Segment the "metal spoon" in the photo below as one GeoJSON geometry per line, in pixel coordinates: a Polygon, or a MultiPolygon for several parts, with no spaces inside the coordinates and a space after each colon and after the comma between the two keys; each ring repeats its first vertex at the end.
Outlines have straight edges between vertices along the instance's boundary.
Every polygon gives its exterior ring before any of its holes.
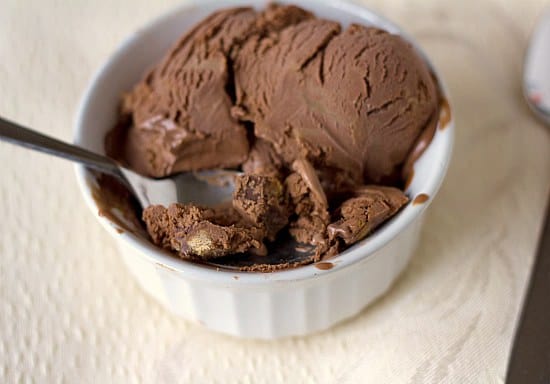
{"type": "MultiPolygon", "coordinates": [[[[550,302],[549,298],[550,286],[550,199],[547,204],[547,211],[544,226],[540,236],[537,255],[532,269],[527,293],[525,297],[521,317],[515,333],[515,337],[509,361],[506,380],[506,384],[541,383],[550,383],[550,324],[548,306],[550,302]]],[[[526,100],[534,112],[546,123],[550,123],[550,10],[543,16],[534,32],[525,62],[524,89],[526,100]]]]}
{"type": "MultiPolygon", "coordinates": [[[[10,121],[0,118],[0,139],[18,145],[74,161],[85,165],[95,170],[116,176],[126,184],[139,202],[142,208],[155,204],[168,205],[175,202],[191,202],[202,205],[211,206],[230,200],[234,189],[234,176],[241,173],[236,171],[220,170],[213,170],[182,173],[162,179],[156,179],[145,177],[119,165],[109,158],[87,150],[81,147],[65,143],[32,130],[10,121]]],[[[214,266],[238,270],[244,267],[261,264],[275,265],[298,264],[306,264],[313,260],[314,250],[312,246],[298,243],[292,237],[288,236],[268,245],[268,255],[260,258],[253,254],[241,254],[213,260],[209,264],[214,266]]]]}
{"type": "Polygon", "coordinates": [[[95,170],[115,176],[127,184],[139,202],[142,208],[155,204],[168,205],[175,202],[192,202],[204,205],[213,205],[230,199],[234,188],[233,179],[238,172],[234,171],[218,170],[182,173],[162,179],[155,179],[143,176],[119,165],[108,157],[95,153],[78,146],[69,144],[47,136],[0,117],[0,139],[18,145],[74,161],[85,165],[95,170]],[[208,180],[216,180],[216,183],[209,183],[208,180]]]}

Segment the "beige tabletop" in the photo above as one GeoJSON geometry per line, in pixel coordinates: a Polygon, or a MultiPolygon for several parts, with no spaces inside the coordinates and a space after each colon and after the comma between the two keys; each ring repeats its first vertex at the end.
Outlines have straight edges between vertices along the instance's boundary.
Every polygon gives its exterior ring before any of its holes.
{"type": "MultiPolygon", "coordinates": [[[[387,295],[356,317],[332,329],[312,336],[271,342],[244,341],[216,334],[171,315],[141,291],[120,260],[113,239],[105,232],[85,206],[77,188],[71,163],[0,143],[0,383],[185,383],[189,382],[230,383],[503,383],[512,337],[540,229],[550,178],[550,133],[533,118],[522,100],[520,82],[523,56],[530,31],[545,1],[438,1],[372,0],[364,2],[398,23],[420,41],[445,78],[451,92],[457,125],[455,153],[446,181],[429,212],[420,245],[409,268],[387,295]]],[[[180,1],[135,0],[0,0],[0,114],[65,140],[71,140],[72,123],[78,100],[91,76],[125,36],[180,1]]]]}

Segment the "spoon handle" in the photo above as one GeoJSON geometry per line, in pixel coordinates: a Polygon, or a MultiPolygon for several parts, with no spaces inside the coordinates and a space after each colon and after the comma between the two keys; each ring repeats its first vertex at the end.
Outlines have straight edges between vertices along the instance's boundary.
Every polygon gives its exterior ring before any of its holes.
{"type": "Polygon", "coordinates": [[[109,173],[119,177],[121,174],[117,165],[114,161],[105,156],[100,155],[75,145],[68,144],[56,139],[47,136],[0,117],[0,139],[17,145],[60,157],[80,163],[99,171],[109,173]]]}

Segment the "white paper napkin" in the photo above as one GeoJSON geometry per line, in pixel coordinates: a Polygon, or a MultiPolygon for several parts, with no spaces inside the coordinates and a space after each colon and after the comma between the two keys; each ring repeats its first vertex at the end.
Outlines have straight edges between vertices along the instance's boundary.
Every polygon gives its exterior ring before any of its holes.
{"type": "MultiPolygon", "coordinates": [[[[522,100],[520,89],[522,59],[529,32],[543,1],[435,1],[414,2],[373,0],[365,2],[400,24],[421,42],[449,84],[458,128],[454,155],[447,180],[429,212],[421,243],[411,265],[389,294],[358,316],[331,330],[309,337],[270,342],[243,341],[215,334],[172,316],[140,290],[118,257],[114,243],[83,204],[69,163],[0,143],[0,383],[81,383],[102,382],[139,383],[358,383],[502,383],[512,334],[533,256],[550,175],[550,136],[532,117],[522,100]]],[[[72,119],[78,99],[92,73],[124,37],[178,1],[121,0],[117,1],[0,0],[0,114],[62,139],[71,140],[72,119]]]]}

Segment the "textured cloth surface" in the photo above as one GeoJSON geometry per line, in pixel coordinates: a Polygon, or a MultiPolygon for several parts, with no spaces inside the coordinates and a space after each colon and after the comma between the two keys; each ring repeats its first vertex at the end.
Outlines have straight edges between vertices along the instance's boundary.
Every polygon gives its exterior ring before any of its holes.
{"type": "MultiPolygon", "coordinates": [[[[544,1],[438,1],[370,0],[364,2],[396,22],[420,42],[440,70],[449,87],[454,104],[457,129],[454,156],[447,179],[429,211],[419,247],[408,269],[388,294],[353,319],[321,334],[272,342],[244,341],[219,335],[171,315],[141,291],[120,260],[114,242],[83,204],[70,163],[0,143],[0,214],[0,383],[87,383],[96,382],[145,383],[230,382],[253,383],[503,383],[512,336],[534,255],[550,178],[550,133],[532,117],[522,99],[520,82],[523,56],[531,29],[544,5],[544,1]]],[[[71,140],[73,118],[77,102],[91,76],[124,37],[179,1],[120,0],[116,1],[0,0],[0,114],[62,139],[71,140]]]]}

